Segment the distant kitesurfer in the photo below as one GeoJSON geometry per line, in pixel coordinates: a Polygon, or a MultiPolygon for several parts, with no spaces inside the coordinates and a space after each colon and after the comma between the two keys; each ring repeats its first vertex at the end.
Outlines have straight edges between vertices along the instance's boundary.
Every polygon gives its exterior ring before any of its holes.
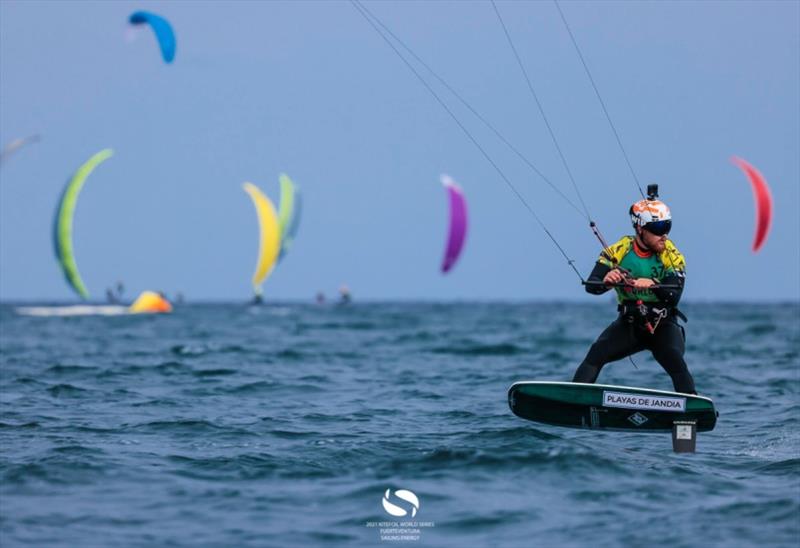
{"type": "Polygon", "coordinates": [[[648,198],[637,202],[630,207],[629,212],[635,231],[634,236],[625,236],[614,244],[603,250],[586,284],[586,292],[600,295],[613,287],[617,293],[619,316],[603,332],[592,346],[574,375],[573,382],[594,383],[604,365],[647,349],[670,376],[676,392],[696,394],[694,382],[683,357],[685,349],[685,331],[676,318],[686,319],[677,308],[685,281],[685,259],[668,237],[672,223],[670,210],[658,197],[658,185],[648,185],[648,198]]]}
{"type": "Polygon", "coordinates": [[[117,298],[117,297],[111,288],[107,288],[106,291],[106,298],[107,302],[111,304],[116,304],[120,302],[117,298]]]}
{"type": "Polygon", "coordinates": [[[343,305],[349,304],[352,299],[350,291],[347,285],[342,285],[339,289],[339,299],[338,304],[343,305]]]}
{"type": "Polygon", "coordinates": [[[315,300],[317,304],[325,304],[325,294],[320,291],[316,293],[315,300]]]}
{"type": "Polygon", "coordinates": [[[106,290],[106,298],[109,303],[113,304],[117,304],[122,302],[124,290],[124,286],[122,282],[118,281],[113,289],[108,287],[106,290]]]}

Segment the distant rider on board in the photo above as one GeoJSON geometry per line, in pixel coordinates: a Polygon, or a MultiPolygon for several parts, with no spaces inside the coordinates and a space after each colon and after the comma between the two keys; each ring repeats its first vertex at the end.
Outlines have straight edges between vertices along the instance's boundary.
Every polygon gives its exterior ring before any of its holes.
{"type": "Polygon", "coordinates": [[[685,349],[685,332],[676,319],[686,317],[676,308],[681,296],[685,279],[685,259],[668,237],[672,223],[670,210],[658,197],[658,185],[648,185],[648,198],[637,202],[630,207],[629,212],[635,231],[635,236],[625,236],[602,252],[586,283],[586,291],[593,294],[603,294],[613,287],[617,294],[619,316],[602,333],[592,346],[574,375],[573,382],[594,383],[604,365],[647,349],[670,376],[676,392],[696,394],[694,382],[683,357],[685,349]]]}

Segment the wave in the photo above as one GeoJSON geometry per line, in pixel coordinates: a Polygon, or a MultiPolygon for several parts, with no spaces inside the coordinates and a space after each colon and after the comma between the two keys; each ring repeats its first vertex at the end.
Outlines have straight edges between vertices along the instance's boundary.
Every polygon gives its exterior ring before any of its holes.
{"type": "Polygon", "coordinates": [[[447,398],[447,396],[425,389],[412,388],[410,389],[406,389],[401,391],[400,395],[405,398],[413,398],[419,400],[442,400],[447,398]]]}
{"type": "Polygon", "coordinates": [[[50,450],[50,452],[59,455],[73,455],[92,456],[94,457],[107,454],[103,450],[95,447],[88,447],[77,444],[70,445],[67,445],[56,447],[50,450]]]}
{"type": "Polygon", "coordinates": [[[465,356],[510,356],[527,353],[529,351],[512,343],[500,343],[498,344],[471,344],[456,346],[439,347],[431,349],[431,352],[439,354],[447,354],[465,356]]]}
{"type": "Polygon", "coordinates": [[[290,440],[294,440],[316,438],[322,435],[320,432],[304,430],[305,431],[293,431],[278,429],[267,431],[267,433],[278,438],[290,440]]]}
{"type": "Polygon", "coordinates": [[[241,395],[250,394],[256,394],[271,390],[272,390],[276,387],[276,383],[271,381],[255,381],[224,389],[224,393],[241,395]]]}
{"type": "Polygon", "coordinates": [[[42,482],[58,485],[87,485],[99,481],[107,475],[111,467],[98,461],[98,452],[89,449],[85,452],[78,451],[74,448],[63,453],[56,452],[32,462],[5,464],[2,471],[2,484],[18,486],[36,484],[42,482]]]}
{"type": "Polygon", "coordinates": [[[547,471],[560,473],[579,472],[583,474],[592,470],[602,470],[605,474],[614,473],[626,473],[625,469],[614,459],[590,450],[563,444],[556,446],[548,444],[515,443],[502,448],[490,447],[486,449],[438,447],[424,453],[421,458],[410,461],[406,459],[393,459],[383,466],[386,474],[417,474],[429,477],[451,477],[455,473],[467,473],[474,474],[479,471],[492,475],[504,472],[521,473],[524,469],[536,474],[547,471]]]}
{"type": "Polygon", "coordinates": [[[64,375],[64,376],[76,374],[86,373],[98,370],[98,367],[81,365],[65,364],[57,364],[45,369],[44,373],[47,373],[55,375],[64,375]]]}
{"type": "Polygon", "coordinates": [[[151,364],[140,364],[116,363],[98,373],[96,378],[105,379],[109,379],[122,376],[146,375],[153,374],[164,376],[171,376],[188,373],[192,370],[191,366],[185,364],[179,361],[170,360],[151,364]]]}
{"type": "Polygon", "coordinates": [[[35,421],[25,422],[27,423],[13,424],[4,422],[0,422],[0,428],[17,429],[30,429],[42,427],[40,423],[35,421]]]}
{"type": "Polygon", "coordinates": [[[433,331],[424,330],[411,333],[402,334],[395,337],[390,341],[394,344],[404,344],[422,342],[429,342],[437,340],[440,335],[433,331]]]}
{"type": "Polygon", "coordinates": [[[234,369],[224,368],[218,368],[214,369],[205,369],[193,370],[192,375],[200,378],[222,376],[233,375],[238,373],[238,371],[234,369]]]}
{"type": "Polygon", "coordinates": [[[181,403],[174,399],[166,398],[155,398],[149,399],[143,401],[139,401],[131,403],[131,407],[139,408],[140,407],[152,407],[154,408],[159,407],[172,408],[181,406],[181,403]]]}
{"type": "Polygon", "coordinates": [[[92,391],[69,384],[55,384],[45,390],[52,396],[58,398],[78,398],[83,397],[92,391]]]}
{"type": "Polygon", "coordinates": [[[790,520],[795,520],[800,512],[800,504],[796,499],[788,498],[779,498],[767,501],[737,501],[711,508],[707,508],[706,512],[712,516],[717,515],[735,523],[737,519],[745,519],[750,521],[755,519],[762,523],[784,523],[790,520]]]}
{"type": "Polygon", "coordinates": [[[778,328],[775,324],[769,323],[764,323],[762,324],[757,324],[748,326],[744,332],[749,335],[764,335],[770,333],[776,332],[778,328]]]}
{"type": "Polygon", "coordinates": [[[523,511],[497,510],[482,514],[471,513],[462,517],[455,516],[442,525],[436,524],[437,529],[457,531],[458,533],[473,531],[485,533],[485,529],[493,527],[506,527],[512,523],[528,522],[539,518],[539,512],[532,509],[527,509],[523,511]]]}
{"type": "Polygon", "coordinates": [[[164,432],[169,433],[193,434],[212,433],[224,431],[231,431],[230,427],[218,425],[212,422],[204,420],[196,420],[186,419],[188,420],[154,421],[132,425],[128,428],[137,431],[156,433],[164,432]]]}
{"type": "Polygon", "coordinates": [[[244,354],[249,353],[248,349],[239,345],[222,345],[211,343],[202,343],[198,344],[188,344],[171,346],[170,351],[174,354],[181,356],[202,356],[212,354],[244,354]]]}
{"type": "Polygon", "coordinates": [[[795,478],[800,474],[800,458],[790,458],[758,467],[754,470],[772,475],[787,476],[795,478]]]}
{"type": "Polygon", "coordinates": [[[336,330],[369,331],[384,327],[383,325],[374,322],[364,321],[354,321],[350,322],[324,322],[320,323],[300,322],[295,326],[299,329],[318,330],[336,330]]]}
{"type": "Polygon", "coordinates": [[[302,360],[307,357],[305,354],[296,350],[290,349],[286,349],[277,353],[276,357],[282,360],[297,361],[302,360]]]}
{"type": "Polygon", "coordinates": [[[179,455],[172,455],[167,457],[167,461],[177,467],[171,472],[177,475],[188,478],[219,482],[263,480],[274,477],[294,477],[311,478],[331,475],[332,471],[326,469],[315,462],[296,458],[289,467],[284,459],[268,453],[259,453],[230,456],[206,457],[202,458],[179,455]]]}

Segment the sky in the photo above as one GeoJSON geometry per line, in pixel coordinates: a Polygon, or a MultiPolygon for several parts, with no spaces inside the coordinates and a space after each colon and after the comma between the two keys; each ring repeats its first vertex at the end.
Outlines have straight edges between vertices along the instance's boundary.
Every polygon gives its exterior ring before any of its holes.
{"type": "MultiPolygon", "coordinates": [[[[97,151],[110,146],[116,153],[93,173],[82,190],[73,225],[78,268],[94,300],[103,301],[106,288],[123,280],[129,299],[145,288],[183,294],[188,301],[248,299],[258,248],[258,219],[241,183],[253,181],[277,203],[279,174],[286,171],[303,190],[304,212],[294,246],[264,284],[265,300],[310,299],[320,290],[331,298],[345,282],[357,300],[593,300],[522,200],[534,211],[585,277],[601,249],[581,215],[439,86],[442,99],[513,185],[518,195],[350,2],[57,2],[1,0],[0,5],[0,146],[25,135],[40,134],[42,140],[19,150],[0,167],[0,300],[77,301],[54,260],[51,231],[57,200],[71,173],[97,151]],[[439,180],[446,172],[463,187],[469,206],[469,229],[463,254],[450,274],[440,274],[448,223],[447,196],[439,180]],[[175,62],[164,64],[150,30],[129,28],[127,17],[140,8],[160,14],[172,23],[178,41],[175,62]]],[[[656,182],[674,217],[671,237],[688,261],[685,301],[800,301],[800,2],[564,2],[560,4],[641,185],[656,182]],[[757,167],[769,182],[776,207],[771,233],[760,253],[751,252],[756,217],[751,187],[730,157],[739,155],[757,167]]],[[[367,7],[513,144],[574,203],[580,203],[490,2],[386,2],[367,2],[367,7]]],[[[580,60],[553,2],[496,2],[586,206],[608,241],[632,233],[627,210],[640,194],[580,60]]]]}

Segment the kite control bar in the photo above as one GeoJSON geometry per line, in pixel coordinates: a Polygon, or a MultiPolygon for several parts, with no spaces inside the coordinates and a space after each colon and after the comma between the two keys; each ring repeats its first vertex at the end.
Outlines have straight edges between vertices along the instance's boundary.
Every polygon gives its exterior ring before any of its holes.
{"type": "MultiPolygon", "coordinates": [[[[582,281],[582,285],[586,286],[599,287],[599,286],[611,288],[616,287],[623,288],[634,289],[634,285],[627,283],[621,283],[607,284],[602,281],[592,281],[582,281]]],[[[678,290],[683,288],[681,286],[673,284],[655,284],[646,288],[635,288],[638,289],[673,289],[678,290]]]]}

